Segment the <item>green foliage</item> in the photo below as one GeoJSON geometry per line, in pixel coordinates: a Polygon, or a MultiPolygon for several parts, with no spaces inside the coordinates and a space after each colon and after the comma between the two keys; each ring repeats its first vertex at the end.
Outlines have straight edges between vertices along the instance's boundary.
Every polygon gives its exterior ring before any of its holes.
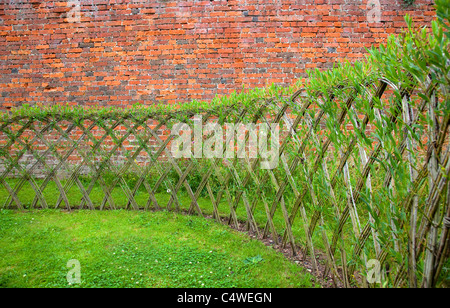
{"type": "Polygon", "coordinates": [[[256,255],[258,256],[251,257],[244,260],[244,263],[247,264],[251,265],[255,265],[263,261],[264,260],[260,255],[256,255]]]}
{"type": "Polygon", "coordinates": [[[212,101],[192,101],[187,103],[177,104],[159,104],[149,105],[135,104],[128,108],[124,108],[107,106],[85,107],[81,106],[57,105],[32,106],[25,104],[17,108],[13,108],[9,113],[2,112],[0,120],[5,121],[16,121],[23,118],[39,120],[54,119],[69,119],[81,122],[82,120],[96,118],[99,122],[103,119],[132,118],[137,120],[144,119],[171,114],[172,116],[201,113],[210,110],[214,110],[220,114],[230,108],[247,107],[250,114],[257,109],[262,101],[271,98],[277,98],[281,99],[293,93],[293,88],[289,87],[287,88],[273,84],[265,88],[257,88],[250,90],[243,89],[240,93],[234,92],[227,96],[216,96],[212,101]]]}

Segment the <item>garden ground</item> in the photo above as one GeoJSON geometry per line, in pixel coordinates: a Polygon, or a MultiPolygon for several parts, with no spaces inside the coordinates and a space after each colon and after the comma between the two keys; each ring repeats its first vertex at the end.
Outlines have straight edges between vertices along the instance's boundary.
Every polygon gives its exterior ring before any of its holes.
{"type": "Polygon", "coordinates": [[[262,243],[228,227],[202,217],[189,216],[167,212],[149,212],[120,210],[110,211],[96,211],[32,210],[22,211],[0,210],[0,287],[207,287],[310,287],[319,286],[308,271],[284,257],[282,253],[268,247],[262,243]],[[81,284],[68,284],[67,275],[71,268],[67,266],[68,261],[75,259],[80,262],[81,284]]]}

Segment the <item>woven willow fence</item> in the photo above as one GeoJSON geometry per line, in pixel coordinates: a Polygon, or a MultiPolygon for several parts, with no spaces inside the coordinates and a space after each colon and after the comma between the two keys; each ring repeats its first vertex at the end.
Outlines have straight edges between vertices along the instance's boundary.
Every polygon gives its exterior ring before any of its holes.
{"type": "MultiPolygon", "coordinates": [[[[139,210],[168,210],[210,217],[236,227],[243,226],[260,239],[269,239],[277,246],[289,248],[293,254],[308,257],[315,271],[332,276],[335,282],[345,286],[432,287],[447,279],[449,262],[450,176],[448,51],[441,61],[437,57],[436,46],[446,49],[448,45],[438,32],[437,38],[420,46],[432,50],[415,52],[414,46],[405,39],[399,44],[390,42],[392,52],[372,52],[371,74],[365,75],[365,68],[356,64],[351,75],[345,70],[332,86],[326,85],[332,73],[325,73],[308,87],[298,91],[288,98],[279,96],[207,109],[195,109],[176,112],[146,112],[72,113],[68,112],[34,113],[3,117],[0,123],[0,179],[3,207],[22,210],[48,208],[106,210],[122,209],[139,210]],[[172,154],[174,135],[170,134],[174,124],[184,123],[193,128],[200,114],[201,124],[216,123],[223,127],[238,123],[277,124],[280,129],[278,164],[272,169],[261,169],[262,157],[195,157],[176,159],[172,154]],[[433,61],[415,66],[409,64],[428,55],[433,61]],[[399,57],[402,48],[407,50],[399,57]]],[[[243,141],[248,142],[251,134],[247,132],[243,141]]],[[[225,145],[233,141],[226,137],[225,145]]]]}
{"type": "MultiPolygon", "coordinates": [[[[128,116],[94,117],[72,119],[55,116],[45,118],[17,117],[2,122],[0,128],[3,145],[1,149],[2,171],[0,181],[8,193],[3,207],[20,209],[31,208],[102,209],[188,210],[191,214],[220,216],[228,215],[228,223],[237,226],[239,220],[245,220],[248,230],[263,238],[270,238],[278,245],[290,245],[296,255],[298,248],[305,249],[317,268],[316,254],[326,256],[326,265],[336,279],[348,286],[352,284],[366,284],[364,279],[355,279],[355,272],[366,273],[368,260],[378,260],[382,266],[382,281],[389,276],[393,284],[401,286],[411,278],[406,274],[419,275],[417,269],[410,268],[421,263],[423,281],[427,284],[426,266],[432,266],[432,281],[436,281],[444,263],[448,240],[449,193],[448,176],[450,166],[448,140],[449,117],[440,118],[433,115],[439,99],[439,85],[429,78],[425,92],[416,92],[412,89],[399,89],[383,78],[376,83],[356,89],[342,87],[333,92],[311,98],[299,91],[287,102],[281,104],[273,99],[254,104],[258,110],[250,112],[245,106],[233,106],[224,111],[210,110],[202,113],[203,122],[239,123],[246,119],[256,123],[267,122],[279,124],[283,133],[279,151],[280,159],[278,167],[272,170],[259,168],[260,158],[173,159],[171,152],[170,123],[192,123],[194,115],[187,112],[140,118],[128,116]],[[375,102],[387,101],[397,93],[402,95],[392,101],[402,104],[390,109],[376,108],[375,102]],[[359,100],[368,100],[374,114],[365,115],[356,109],[359,100]],[[57,197],[51,205],[45,192],[50,182],[56,185],[57,197]],[[32,201],[26,204],[21,201],[21,191],[31,188],[34,193],[32,201]],[[120,189],[127,201],[121,204],[112,197],[114,189],[120,189]],[[102,200],[91,200],[91,193],[98,185],[104,196],[102,200]],[[141,204],[135,196],[140,190],[148,199],[141,204]],[[80,200],[70,200],[70,191],[78,190],[80,200]],[[436,123],[421,123],[429,117],[421,117],[428,112],[436,123]],[[132,185],[126,175],[136,175],[132,185]],[[336,103],[336,96],[347,98],[336,103]],[[166,194],[165,205],[160,198],[166,194]]],[[[55,189],[49,193],[55,198],[55,189]]]]}

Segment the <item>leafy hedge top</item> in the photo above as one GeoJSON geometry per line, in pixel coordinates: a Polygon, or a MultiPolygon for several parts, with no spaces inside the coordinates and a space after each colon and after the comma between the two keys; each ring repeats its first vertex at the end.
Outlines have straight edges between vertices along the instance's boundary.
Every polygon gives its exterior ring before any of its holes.
{"type": "Polygon", "coordinates": [[[176,118],[178,114],[183,117],[209,111],[214,111],[214,113],[219,115],[231,108],[238,110],[242,107],[246,107],[250,114],[261,106],[263,102],[273,98],[278,101],[288,101],[289,97],[294,93],[294,88],[274,85],[264,88],[257,88],[239,93],[235,91],[231,94],[227,96],[216,96],[211,102],[194,100],[190,102],[181,104],[157,104],[151,105],[135,104],[127,108],[117,107],[92,106],[88,107],[82,106],[57,105],[45,106],[30,106],[25,104],[18,108],[14,108],[9,112],[4,112],[0,114],[0,121],[6,122],[10,123],[20,119],[30,118],[39,119],[57,118],[78,120],[94,118],[132,118],[136,119],[151,118],[157,119],[169,114],[176,118]]]}

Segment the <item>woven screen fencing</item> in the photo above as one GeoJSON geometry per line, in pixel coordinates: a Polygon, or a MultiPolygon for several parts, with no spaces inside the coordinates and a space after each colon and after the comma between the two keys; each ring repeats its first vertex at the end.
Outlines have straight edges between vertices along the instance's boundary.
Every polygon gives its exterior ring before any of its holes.
{"type": "MultiPolygon", "coordinates": [[[[389,279],[395,285],[401,286],[420,277],[424,284],[437,280],[446,256],[449,212],[449,175],[448,116],[438,114],[441,86],[429,78],[423,92],[416,91],[419,87],[406,89],[398,88],[385,79],[357,88],[341,86],[311,97],[304,91],[298,91],[286,102],[281,103],[275,99],[256,102],[250,113],[248,107],[237,105],[219,111],[187,112],[137,117],[126,115],[92,116],[75,119],[58,115],[43,118],[15,117],[1,122],[1,180],[5,208],[27,209],[44,208],[86,209],[183,210],[193,214],[212,216],[218,220],[227,216],[226,222],[236,226],[244,221],[248,230],[261,238],[270,238],[277,245],[289,245],[295,255],[300,250],[307,251],[317,269],[320,255],[335,279],[345,284],[368,284],[356,274],[365,275],[369,259],[379,262],[381,282],[389,279]],[[278,124],[280,128],[279,159],[275,168],[261,168],[262,157],[252,157],[247,148],[245,158],[221,156],[210,158],[174,158],[172,144],[177,135],[171,133],[174,124],[181,122],[193,127],[196,114],[203,124],[264,123],[278,124]],[[102,198],[92,199],[93,190],[100,190],[102,198]],[[362,101],[369,102],[370,113],[363,109],[367,107],[362,101]],[[122,197],[116,201],[114,193],[122,197]]],[[[249,142],[251,132],[246,132],[244,141],[249,142]]]]}
{"type": "Polygon", "coordinates": [[[151,112],[118,110],[114,112],[25,112],[3,117],[0,122],[0,192],[4,208],[21,210],[56,208],[68,210],[166,210],[204,216],[246,230],[258,238],[270,240],[275,246],[288,248],[293,255],[301,255],[309,259],[314,272],[333,277],[334,283],[345,286],[432,287],[447,279],[448,271],[450,214],[449,79],[448,41],[438,27],[433,27],[435,37],[427,40],[425,34],[407,35],[396,41],[388,41],[388,48],[372,52],[367,66],[357,64],[353,67],[320,74],[305,87],[289,97],[275,96],[204,109],[196,108],[175,112],[151,112]],[[246,128],[237,133],[236,127],[246,128]]]}

